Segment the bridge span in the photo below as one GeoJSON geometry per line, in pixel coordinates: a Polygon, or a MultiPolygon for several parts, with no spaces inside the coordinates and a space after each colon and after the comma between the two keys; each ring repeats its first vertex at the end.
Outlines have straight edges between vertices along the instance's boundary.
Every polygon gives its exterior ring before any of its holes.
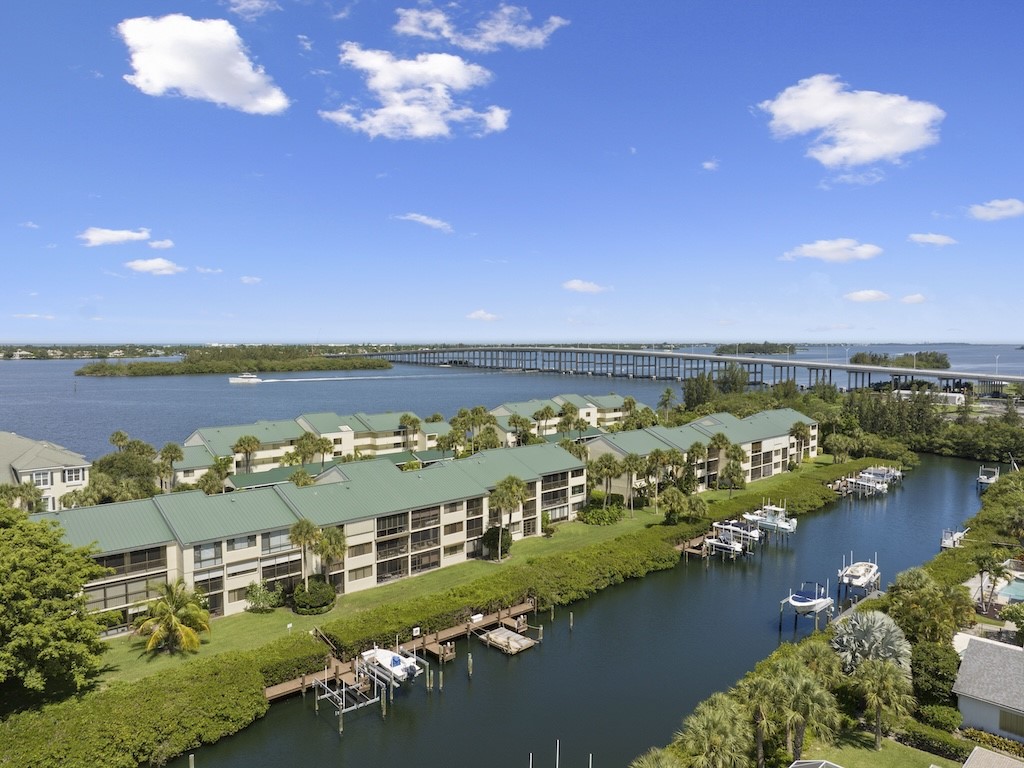
{"type": "Polygon", "coordinates": [[[827,383],[850,389],[860,389],[888,381],[897,389],[917,379],[936,382],[942,390],[960,391],[969,381],[975,392],[983,394],[1000,392],[1007,383],[1024,383],[1024,376],[935,369],[894,367],[742,355],[725,355],[645,349],[511,345],[481,345],[425,348],[368,353],[363,356],[404,364],[593,376],[640,378],[681,382],[701,374],[708,374],[717,379],[731,363],[746,369],[750,385],[772,385],[791,380],[802,386],[827,383]]]}

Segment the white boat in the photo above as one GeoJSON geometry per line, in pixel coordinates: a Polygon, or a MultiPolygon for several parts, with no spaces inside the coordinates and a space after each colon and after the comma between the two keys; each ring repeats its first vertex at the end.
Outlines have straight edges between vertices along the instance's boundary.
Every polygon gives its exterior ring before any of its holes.
{"type": "Polygon", "coordinates": [[[961,546],[964,539],[967,533],[970,529],[966,528],[962,530],[947,529],[943,530],[940,542],[940,549],[946,549],[957,548],[961,546]]]}
{"type": "Polygon", "coordinates": [[[229,384],[253,384],[263,382],[256,374],[248,372],[239,374],[238,376],[229,377],[229,384]]]}
{"type": "Polygon", "coordinates": [[[981,466],[979,469],[979,473],[977,479],[977,483],[981,488],[986,488],[993,483],[999,478],[1000,470],[999,466],[991,467],[981,466]]]}
{"type": "Polygon", "coordinates": [[[817,583],[804,582],[799,590],[791,592],[789,596],[782,602],[787,602],[793,607],[797,614],[817,613],[830,608],[834,605],[834,599],[828,595],[827,585],[823,586],[817,583]]]}
{"type": "Polygon", "coordinates": [[[888,484],[859,474],[858,476],[849,478],[847,481],[852,491],[859,493],[887,493],[889,489],[888,484]]]}
{"type": "Polygon", "coordinates": [[[362,652],[362,657],[367,663],[375,665],[398,683],[409,681],[416,677],[422,670],[414,657],[382,648],[375,648],[362,652]]]}
{"type": "Polygon", "coordinates": [[[761,530],[789,533],[795,532],[798,522],[796,518],[787,516],[785,507],[773,506],[770,502],[757,510],[741,515],[744,519],[755,524],[761,530]]]}
{"type": "Polygon", "coordinates": [[[755,544],[761,541],[761,531],[752,523],[735,520],[727,520],[713,523],[713,529],[720,538],[724,538],[730,541],[737,541],[742,544],[755,544]]]}
{"type": "Polygon", "coordinates": [[[891,467],[883,466],[873,466],[861,471],[860,476],[865,479],[872,480],[889,484],[897,482],[901,480],[903,475],[901,471],[891,467]]]}
{"type": "Polygon", "coordinates": [[[742,543],[730,539],[722,536],[705,538],[703,545],[707,553],[712,554],[720,552],[733,556],[742,554],[744,550],[742,543]]]}
{"type": "Polygon", "coordinates": [[[859,589],[868,589],[879,579],[879,570],[876,563],[869,561],[862,561],[852,562],[852,555],[850,565],[845,565],[838,572],[839,583],[859,589]]]}

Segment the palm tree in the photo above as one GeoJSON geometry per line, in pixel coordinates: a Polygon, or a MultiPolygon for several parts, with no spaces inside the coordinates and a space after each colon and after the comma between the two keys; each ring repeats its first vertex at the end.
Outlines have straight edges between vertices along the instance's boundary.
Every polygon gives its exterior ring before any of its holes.
{"type": "MultiPolygon", "coordinates": [[[[705,463],[705,477],[704,484],[706,488],[706,462],[708,455],[708,450],[706,445],[699,441],[694,441],[687,450],[687,459],[692,462],[695,468],[697,463],[701,462],[705,463]]],[[[700,483],[698,480],[698,488],[700,483]]]]}
{"type": "Polygon", "coordinates": [[[183,460],[184,456],[183,450],[178,444],[169,442],[160,450],[159,455],[161,467],[165,470],[169,478],[168,483],[169,488],[173,490],[175,477],[174,470],[174,463],[183,460]]]}
{"type": "Polygon", "coordinates": [[[702,497],[698,495],[691,495],[687,500],[687,508],[686,513],[689,517],[697,519],[702,519],[706,517],[708,513],[708,506],[706,500],[702,497]]]}
{"type": "Polygon", "coordinates": [[[147,613],[138,624],[135,631],[141,635],[150,637],[145,647],[148,652],[163,650],[173,653],[180,651],[196,652],[200,645],[199,632],[210,632],[209,612],[202,607],[202,595],[187,587],[183,577],[179,577],[172,583],[150,584],[148,590],[158,592],[158,597],[150,605],[147,613]]]}
{"type": "Polygon", "coordinates": [[[855,686],[864,697],[866,708],[874,713],[875,749],[881,750],[883,712],[899,717],[909,714],[913,709],[915,704],[908,673],[901,669],[897,664],[890,660],[868,659],[859,666],[854,676],[855,686]]]}
{"type": "MultiPolygon", "coordinates": [[[[0,484],[0,502],[11,508],[18,508],[30,513],[41,509],[43,497],[42,489],[29,481],[18,484],[0,484]]],[[[87,505],[73,503],[74,498],[73,494],[81,494],[85,489],[64,494],[61,498],[61,504],[66,507],[87,505]],[[72,502],[67,504],[65,498],[72,502]]]]}
{"type": "Polygon", "coordinates": [[[307,470],[301,468],[296,470],[289,475],[288,480],[299,487],[305,487],[315,484],[316,480],[307,470]]]}
{"type": "Polygon", "coordinates": [[[667,387],[660,396],[657,405],[657,409],[659,413],[663,418],[668,415],[668,414],[675,402],[675,392],[671,387],[667,387]]]}
{"type": "Polygon", "coordinates": [[[839,724],[840,716],[835,696],[807,671],[785,680],[786,695],[782,703],[783,711],[787,722],[793,729],[793,749],[792,756],[794,761],[800,760],[806,732],[808,728],[817,736],[823,740],[829,740],[839,724]]]}
{"type": "Polygon", "coordinates": [[[653,478],[654,488],[654,495],[655,511],[658,507],[659,493],[659,489],[663,471],[666,465],[667,459],[665,451],[658,449],[654,449],[647,455],[647,477],[653,478]]]}
{"type": "Polygon", "coordinates": [[[611,493],[611,485],[614,478],[619,477],[623,472],[623,468],[620,462],[610,453],[600,455],[593,463],[598,472],[597,476],[603,481],[603,488],[604,492],[603,507],[607,508],[609,497],[611,493]]]}
{"type": "Polygon", "coordinates": [[[668,748],[657,748],[653,747],[630,762],[629,768],[682,768],[683,764],[681,760],[668,748]]]}
{"type": "Polygon", "coordinates": [[[204,491],[208,495],[224,492],[224,482],[230,473],[233,462],[233,457],[219,457],[214,460],[214,464],[200,477],[196,484],[197,488],[204,491]]]}
{"type": "Polygon", "coordinates": [[[679,520],[688,510],[688,498],[684,493],[674,486],[669,486],[661,495],[661,502],[664,509],[664,517],[666,525],[674,525],[678,524],[679,520]]]}
{"type": "Polygon", "coordinates": [[[634,512],[634,487],[637,476],[644,471],[646,463],[643,457],[635,453],[628,453],[622,460],[622,464],[623,470],[629,475],[629,504],[632,518],[634,512]]]}
{"type": "Polygon", "coordinates": [[[447,433],[438,437],[436,443],[437,448],[442,452],[442,458],[447,451],[452,451],[454,458],[461,441],[458,432],[453,429],[447,433]]]}
{"type": "Polygon", "coordinates": [[[911,647],[901,629],[891,617],[879,611],[856,611],[848,617],[836,623],[831,645],[838,653],[845,673],[852,673],[866,659],[893,660],[901,669],[910,670],[911,647]]]}
{"type": "Polygon", "coordinates": [[[725,451],[727,462],[724,472],[719,471],[719,478],[724,475],[729,485],[729,495],[730,499],[734,489],[745,487],[745,474],[741,465],[748,460],[748,456],[741,446],[737,444],[730,444],[725,451]]]}
{"type": "Polygon", "coordinates": [[[987,612],[995,595],[999,582],[1008,576],[1009,572],[1004,564],[991,552],[984,552],[975,555],[972,560],[978,570],[980,582],[979,591],[982,613],[987,612]],[[986,580],[988,584],[988,592],[986,596],[986,580]]]}
{"type": "Polygon", "coordinates": [[[721,692],[716,692],[697,706],[692,714],[684,720],[682,730],[675,734],[673,744],[681,754],[683,765],[693,768],[746,768],[749,759],[748,754],[753,741],[753,733],[743,708],[732,698],[721,692]]]}
{"type": "MultiPolygon", "coordinates": [[[[713,455],[718,462],[717,467],[715,485],[717,490],[719,484],[718,478],[722,469],[721,464],[721,455],[731,444],[727,436],[721,432],[716,432],[709,440],[707,447],[707,451],[709,459],[713,455]]],[[[707,470],[705,470],[705,475],[707,474],[707,470]]]]}
{"type": "Polygon", "coordinates": [[[673,484],[677,484],[679,479],[679,472],[686,463],[686,458],[682,451],[677,448],[672,448],[666,451],[666,458],[667,468],[673,484]]]}
{"type": "Polygon", "coordinates": [[[766,738],[772,736],[779,726],[775,716],[778,711],[779,702],[785,698],[785,685],[779,676],[767,672],[748,675],[737,687],[738,693],[748,711],[753,728],[755,742],[756,768],[765,768],[764,742],[766,738]]]}
{"type": "Polygon", "coordinates": [[[343,561],[347,550],[347,542],[343,527],[338,526],[325,529],[313,546],[313,552],[320,557],[325,581],[330,581],[330,569],[335,561],[343,561]]]}
{"type": "MultiPolygon", "coordinates": [[[[321,457],[321,472],[323,471],[328,454],[333,458],[334,444],[333,440],[325,436],[320,436],[316,440],[311,441],[316,453],[319,453],[321,457]]],[[[419,428],[418,422],[416,429],[419,428]]]]}
{"type": "Polygon", "coordinates": [[[130,441],[129,435],[123,431],[117,430],[109,437],[109,442],[117,448],[119,452],[123,451],[130,441]]]}
{"type": "Polygon", "coordinates": [[[518,414],[514,414],[508,417],[508,422],[510,429],[514,435],[516,446],[528,444],[532,435],[533,422],[529,419],[518,414]]]}
{"type": "Polygon", "coordinates": [[[523,505],[528,497],[528,491],[526,483],[515,475],[509,475],[497,483],[494,490],[490,494],[490,504],[498,508],[499,514],[499,532],[497,541],[498,561],[501,562],[501,520],[500,513],[507,511],[509,518],[509,527],[511,527],[513,513],[523,505]]]}
{"type": "Polygon", "coordinates": [[[538,437],[542,437],[545,433],[548,422],[553,419],[558,415],[554,408],[550,405],[546,405],[533,414],[532,417],[536,423],[538,437]]]}
{"type": "Polygon", "coordinates": [[[310,519],[302,518],[292,525],[289,530],[289,538],[292,544],[300,548],[301,552],[301,570],[305,587],[308,592],[308,575],[306,568],[307,551],[316,544],[321,535],[321,531],[310,519]]]}
{"type": "Polygon", "coordinates": [[[409,451],[416,449],[412,443],[412,438],[417,438],[421,425],[420,419],[414,415],[409,413],[403,413],[399,420],[399,425],[404,431],[406,447],[409,451]]]}
{"type": "Polygon", "coordinates": [[[805,443],[809,443],[810,439],[810,428],[805,422],[797,421],[789,429],[788,435],[796,441],[797,448],[797,452],[796,464],[799,465],[803,460],[803,448],[805,443]]]}
{"type": "Polygon", "coordinates": [[[232,451],[237,454],[241,453],[244,459],[245,473],[251,473],[252,469],[252,458],[255,452],[259,450],[261,444],[259,438],[253,435],[242,435],[232,446],[232,451]]]}

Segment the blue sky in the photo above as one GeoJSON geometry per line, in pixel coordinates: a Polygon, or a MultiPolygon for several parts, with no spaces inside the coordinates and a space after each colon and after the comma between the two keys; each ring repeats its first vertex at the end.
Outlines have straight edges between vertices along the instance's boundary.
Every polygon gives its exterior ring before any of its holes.
{"type": "Polygon", "coordinates": [[[728,341],[1022,341],[1016,328],[1024,222],[1022,2],[753,0],[651,0],[644,2],[419,3],[366,0],[245,0],[87,3],[67,0],[5,7],[0,249],[4,257],[0,342],[728,341]]]}

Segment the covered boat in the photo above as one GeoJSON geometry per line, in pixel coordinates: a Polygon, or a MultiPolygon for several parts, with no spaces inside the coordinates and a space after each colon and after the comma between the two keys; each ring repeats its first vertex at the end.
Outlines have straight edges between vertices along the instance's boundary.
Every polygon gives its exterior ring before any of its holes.
{"type": "Polygon", "coordinates": [[[785,508],[773,505],[770,502],[757,510],[741,515],[744,519],[755,524],[760,530],[788,533],[794,532],[797,527],[797,519],[787,516],[785,508]]]}
{"type": "Polygon", "coordinates": [[[362,653],[362,657],[367,663],[372,664],[379,668],[398,683],[409,681],[416,677],[422,671],[414,656],[398,653],[387,649],[375,647],[362,653]]]}
{"type": "Polygon", "coordinates": [[[830,608],[834,605],[833,598],[828,595],[827,585],[823,586],[817,583],[804,582],[799,590],[791,592],[789,596],[782,602],[788,602],[794,609],[797,614],[817,613],[830,608]]]}

